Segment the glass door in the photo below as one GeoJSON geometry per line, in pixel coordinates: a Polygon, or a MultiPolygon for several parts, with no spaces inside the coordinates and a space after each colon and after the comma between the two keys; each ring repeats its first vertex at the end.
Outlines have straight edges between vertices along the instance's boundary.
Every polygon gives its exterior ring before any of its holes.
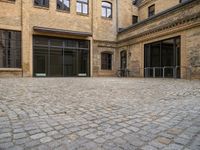
{"type": "Polygon", "coordinates": [[[77,76],[77,51],[73,50],[65,49],[64,52],[64,67],[63,65],[64,69],[64,76],[67,77],[73,76],[77,76]]]}

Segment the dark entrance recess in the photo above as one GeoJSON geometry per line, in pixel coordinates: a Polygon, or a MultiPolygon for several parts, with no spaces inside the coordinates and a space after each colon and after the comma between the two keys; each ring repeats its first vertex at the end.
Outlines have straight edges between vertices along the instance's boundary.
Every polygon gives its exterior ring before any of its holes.
{"type": "Polygon", "coordinates": [[[121,51],[120,55],[121,65],[121,69],[126,69],[127,67],[127,51],[125,50],[123,51],[121,51]]]}
{"type": "Polygon", "coordinates": [[[177,37],[173,38],[157,42],[148,44],[145,45],[144,55],[145,59],[144,66],[144,73],[145,77],[166,77],[170,78],[174,77],[176,78],[180,78],[180,37],[177,37]]]}
{"type": "Polygon", "coordinates": [[[123,77],[128,76],[128,74],[127,70],[128,72],[127,67],[127,52],[128,51],[124,50],[120,52],[120,71],[119,69],[120,73],[120,76],[123,77]]]}
{"type": "Polygon", "coordinates": [[[38,36],[34,36],[33,39],[33,60],[34,76],[39,77],[63,77],[84,76],[90,76],[89,71],[90,73],[89,50],[89,41],[85,40],[75,40],[69,39],[53,38],[38,36]]]}

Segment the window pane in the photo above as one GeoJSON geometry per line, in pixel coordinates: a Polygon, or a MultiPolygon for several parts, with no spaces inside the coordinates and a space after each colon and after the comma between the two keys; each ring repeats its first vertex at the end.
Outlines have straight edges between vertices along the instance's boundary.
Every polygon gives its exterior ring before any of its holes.
{"type": "Polygon", "coordinates": [[[57,0],[57,9],[62,9],[62,0],[57,0]]]}
{"type": "Polygon", "coordinates": [[[111,4],[107,2],[102,2],[102,6],[108,7],[111,8],[111,4]]]}
{"type": "Polygon", "coordinates": [[[34,45],[41,45],[48,46],[48,39],[43,37],[37,37],[39,38],[35,38],[34,41],[34,45]]]}
{"type": "Polygon", "coordinates": [[[79,3],[77,3],[77,12],[81,13],[81,4],[79,3]]]}
{"type": "Polygon", "coordinates": [[[78,0],[79,2],[83,2],[88,3],[88,0],[78,0]]]}
{"type": "Polygon", "coordinates": [[[108,18],[112,18],[111,9],[107,9],[107,16],[108,18]]]}
{"type": "Polygon", "coordinates": [[[87,4],[83,4],[83,13],[87,14],[88,12],[88,8],[87,4]]]}
{"type": "Polygon", "coordinates": [[[50,39],[50,44],[51,46],[55,46],[62,47],[63,45],[63,41],[58,39],[52,39],[51,41],[50,39]]]}
{"type": "Polygon", "coordinates": [[[105,17],[106,17],[106,8],[102,8],[102,16],[105,17]]]}
{"type": "Polygon", "coordinates": [[[50,51],[50,76],[58,77],[63,76],[63,52],[62,48],[51,48],[50,51]]]}
{"type": "Polygon", "coordinates": [[[69,0],[64,0],[64,7],[69,7],[69,0]]]}
{"type": "Polygon", "coordinates": [[[73,40],[67,40],[66,39],[65,44],[66,49],[67,47],[71,48],[74,47],[74,48],[78,47],[78,45],[77,41],[73,40]]]}
{"type": "Polygon", "coordinates": [[[79,41],[79,48],[89,48],[89,42],[87,41],[79,41]]]}
{"type": "Polygon", "coordinates": [[[34,0],[34,5],[40,5],[40,0],[34,0]]]}
{"type": "Polygon", "coordinates": [[[38,6],[47,7],[49,6],[49,0],[34,0],[34,5],[38,6]]]}

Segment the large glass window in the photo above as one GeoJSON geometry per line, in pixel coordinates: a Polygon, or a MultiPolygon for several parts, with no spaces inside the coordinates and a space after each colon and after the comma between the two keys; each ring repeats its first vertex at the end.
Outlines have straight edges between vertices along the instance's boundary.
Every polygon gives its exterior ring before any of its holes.
{"type": "Polygon", "coordinates": [[[12,31],[4,30],[0,30],[0,68],[21,68],[21,32],[12,31]]]}
{"type": "Polygon", "coordinates": [[[112,4],[109,2],[103,1],[102,4],[102,17],[108,18],[112,18],[112,4]]]}
{"type": "Polygon", "coordinates": [[[88,6],[88,0],[77,0],[77,12],[83,14],[88,14],[89,9],[88,6]]]}
{"type": "Polygon", "coordinates": [[[57,9],[60,10],[66,11],[70,11],[70,0],[57,0],[57,9]]]}
{"type": "Polygon", "coordinates": [[[112,70],[112,54],[110,53],[104,52],[102,53],[101,54],[101,69],[104,70],[112,70]]]}
{"type": "Polygon", "coordinates": [[[177,38],[173,38],[157,42],[148,44],[145,45],[145,61],[144,65],[145,71],[145,77],[174,77],[179,78],[180,76],[180,37],[175,37],[177,38]]]}
{"type": "Polygon", "coordinates": [[[49,0],[34,0],[34,5],[37,6],[45,7],[49,7],[49,0]]]}
{"type": "Polygon", "coordinates": [[[34,76],[44,76],[55,77],[82,76],[89,76],[89,41],[81,40],[66,39],[56,38],[51,38],[38,36],[34,36],[33,50],[34,54],[34,76]]]}

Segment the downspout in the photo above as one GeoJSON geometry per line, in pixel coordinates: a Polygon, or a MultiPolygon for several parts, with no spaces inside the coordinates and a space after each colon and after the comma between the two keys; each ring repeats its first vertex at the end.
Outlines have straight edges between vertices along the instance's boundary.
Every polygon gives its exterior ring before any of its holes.
{"type": "Polygon", "coordinates": [[[93,4],[93,0],[91,0],[91,26],[92,38],[93,36],[93,26],[94,20],[93,22],[94,17],[93,14],[94,16],[93,9],[94,9],[93,4]]]}
{"type": "Polygon", "coordinates": [[[23,78],[24,71],[23,67],[24,69],[23,64],[23,43],[22,45],[23,39],[22,41],[23,37],[22,39],[23,33],[22,35],[23,29],[23,0],[21,0],[21,62],[22,72],[22,76],[23,78]]]}
{"type": "Polygon", "coordinates": [[[119,23],[119,11],[118,13],[119,9],[119,3],[118,2],[120,1],[116,0],[116,30],[118,35],[119,25],[118,21],[119,23]]]}
{"type": "Polygon", "coordinates": [[[92,60],[93,54],[93,44],[94,30],[94,11],[93,13],[94,8],[94,4],[93,0],[91,0],[91,29],[92,35],[90,43],[90,61],[89,59],[90,63],[90,77],[94,76],[93,75],[93,58],[92,60]]]}

